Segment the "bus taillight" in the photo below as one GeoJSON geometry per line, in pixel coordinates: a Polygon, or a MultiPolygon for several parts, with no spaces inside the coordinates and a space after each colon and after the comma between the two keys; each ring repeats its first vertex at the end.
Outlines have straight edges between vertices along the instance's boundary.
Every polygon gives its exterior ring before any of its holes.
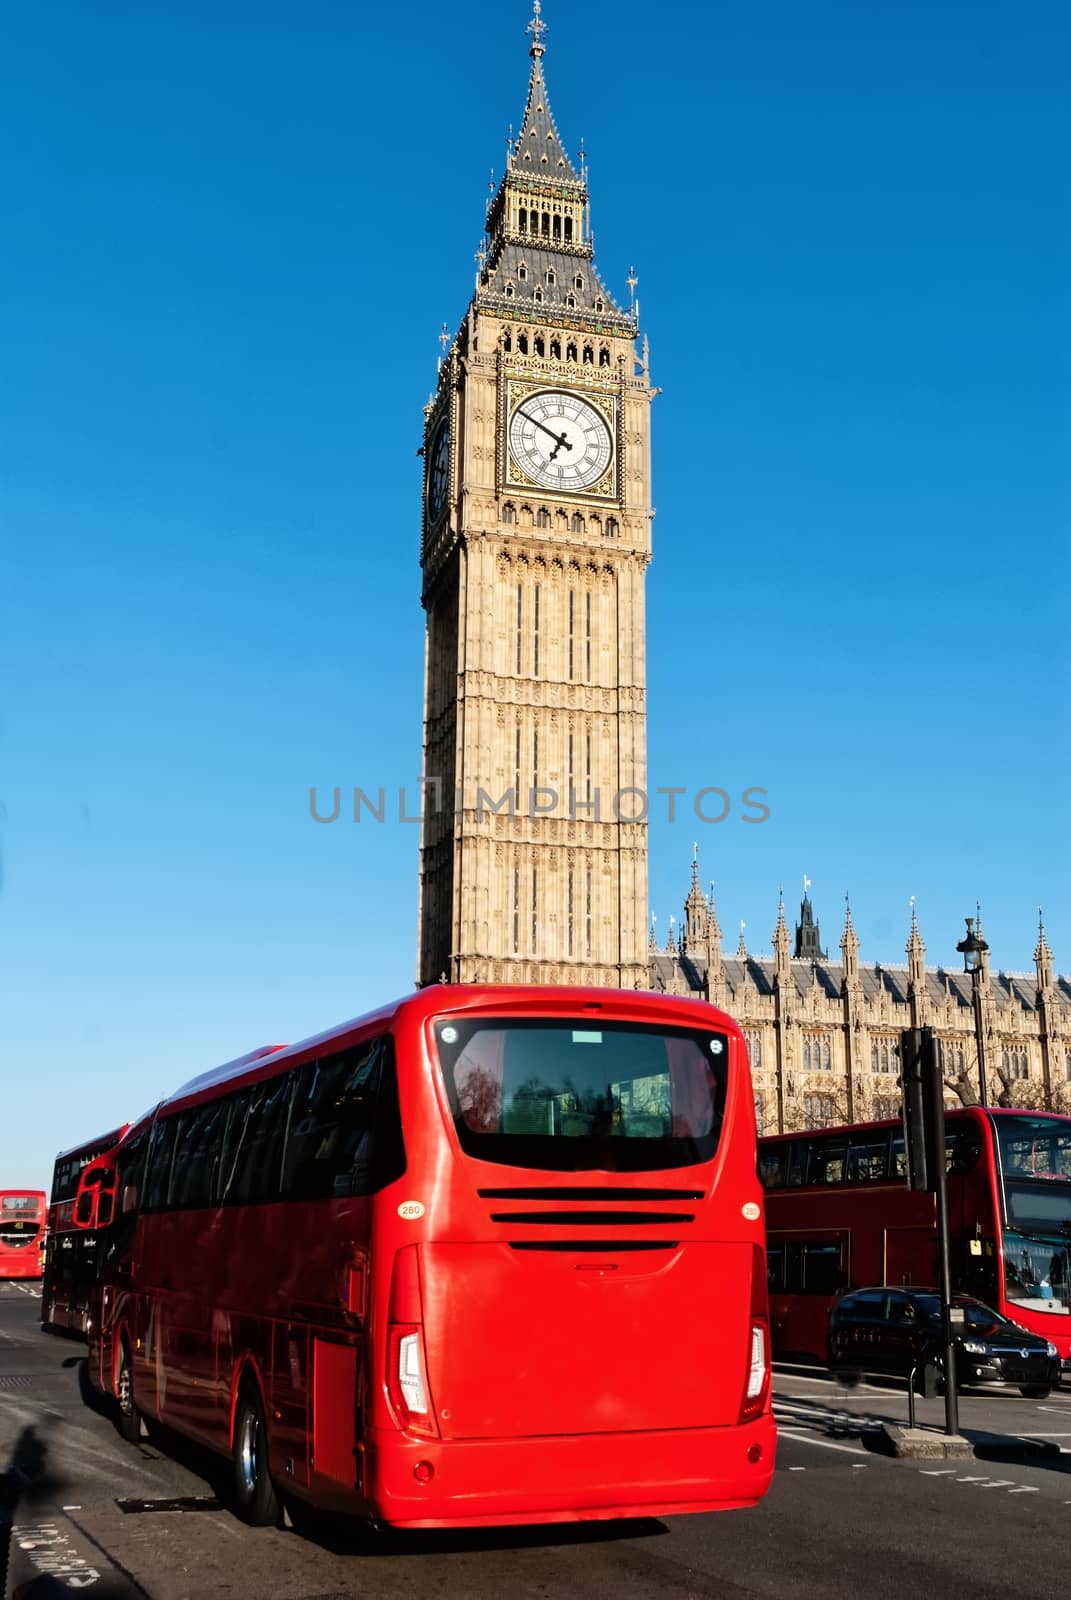
{"type": "Polygon", "coordinates": [[[406,1431],[430,1437],[440,1436],[431,1405],[423,1336],[423,1320],[416,1247],[408,1246],[397,1252],[392,1276],[387,1347],[387,1386],[390,1403],[400,1424],[406,1431]]]}
{"type": "Polygon", "coordinates": [[[770,1355],[769,1322],[765,1262],[762,1250],[756,1246],[753,1250],[752,1283],[750,1318],[750,1337],[747,1376],[740,1414],[740,1422],[751,1420],[763,1413],[766,1406],[770,1382],[770,1355]]]}
{"type": "Polygon", "coordinates": [[[392,1324],[389,1330],[388,1349],[388,1391],[392,1406],[401,1424],[408,1431],[435,1437],[439,1435],[431,1411],[421,1330],[419,1326],[408,1324],[392,1324]]]}

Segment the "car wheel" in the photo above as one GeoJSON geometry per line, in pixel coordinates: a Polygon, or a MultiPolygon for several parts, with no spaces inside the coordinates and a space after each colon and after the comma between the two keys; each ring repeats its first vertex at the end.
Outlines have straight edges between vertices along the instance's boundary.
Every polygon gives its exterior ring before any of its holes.
{"type": "Polygon", "coordinates": [[[135,1443],[141,1438],[142,1418],[134,1397],[132,1366],[128,1347],[124,1339],[120,1347],[119,1364],[116,1379],[116,1396],[118,1405],[117,1426],[121,1437],[128,1442],[135,1443]]]}
{"type": "Polygon", "coordinates": [[[279,1503],[268,1469],[268,1441],[263,1409],[258,1392],[252,1384],[246,1384],[240,1393],[235,1422],[233,1460],[236,1510],[241,1520],[254,1527],[270,1526],[277,1523],[280,1513],[279,1503]]]}
{"type": "Polygon", "coordinates": [[[1051,1392],[1048,1386],[1020,1386],[1019,1393],[1026,1398],[1039,1399],[1047,1398],[1051,1392]]]}

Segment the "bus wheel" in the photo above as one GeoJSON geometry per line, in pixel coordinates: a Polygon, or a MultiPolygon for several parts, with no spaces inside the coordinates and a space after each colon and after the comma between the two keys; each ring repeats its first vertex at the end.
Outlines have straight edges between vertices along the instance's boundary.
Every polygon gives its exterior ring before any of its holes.
{"type": "Polygon", "coordinates": [[[237,1514],[247,1524],[258,1527],[275,1525],[279,1518],[279,1504],[268,1470],[267,1434],[262,1405],[256,1387],[247,1383],[240,1392],[235,1423],[234,1444],[234,1484],[237,1514]]]}
{"type": "Polygon", "coordinates": [[[1050,1395],[1051,1391],[1048,1386],[1021,1386],[1019,1391],[1021,1395],[1027,1398],[1038,1399],[1042,1399],[1046,1398],[1050,1395]]]}
{"type": "Polygon", "coordinates": [[[120,1355],[116,1383],[116,1395],[118,1403],[118,1431],[123,1439],[132,1443],[137,1443],[141,1436],[142,1418],[135,1401],[134,1394],[131,1362],[128,1348],[124,1340],[120,1347],[120,1355]]]}

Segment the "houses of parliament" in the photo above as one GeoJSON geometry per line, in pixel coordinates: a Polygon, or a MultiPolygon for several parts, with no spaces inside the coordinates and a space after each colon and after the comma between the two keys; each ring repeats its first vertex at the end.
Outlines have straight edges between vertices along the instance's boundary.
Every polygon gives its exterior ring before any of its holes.
{"type": "Polygon", "coordinates": [[[652,548],[650,412],[655,389],[630,273],[628,304],[617,304],[595,263],[586,165],[570,156],[552,115],[544,70],[547,27],[534,0],[527,102],[488,210],[472,300],[445,351],[424,419],[421,563],[426,639],[418,981],[574,984],[642,988],[709,999],[732,1013],[748,1036],[760,1132],[891,1115],[899,1105],[897,1047],[903,1028],[931,1024],[938,1034],[949,1096],[968,1100],[977,1093],[976,1003],[992,1099],[1071,1110],[1071,985],[1056,976],[1043,928],[1039,928],[1033,976],[992,975],[983,957],[976,1000],[967,976],[926,966],[922,936],[913,914],[903,968],[863,963],[849,910],[836,963],[827,958],[806,892],[793,935],[779,907],[771,957],[724,953],[715,905],[700,888],[696,861],[679,931],[660,949],[648,931],[645,590],[652,548]]]}

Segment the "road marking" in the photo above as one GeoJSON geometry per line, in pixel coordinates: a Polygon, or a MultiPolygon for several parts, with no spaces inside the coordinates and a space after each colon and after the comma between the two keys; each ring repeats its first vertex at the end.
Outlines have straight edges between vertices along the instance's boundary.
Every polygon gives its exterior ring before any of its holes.
{"type": "Polygon", "coordinates": [[[1041,1491],[1037,1486],[1022,1486],[1008,1490],[1010,1494],[1027,1493],[1036,1493],[1041,1491]]]}
{"type": "Polygon", "coordinates": [[[802,1466],[791,1466],[787,1469],[791,1472],[802,1472],[808,1470],[802,1466]]]}
{"type": "Polygon", "coordinates": [[[919,1469],[922,1475],[935,1476],[955,1475],[955,1469],[919,1469]]]}
{"type": "Polygon", "coordinates": [[[798,1441],[857,1455],[865,1455],[869,1453],[858,1447],[848,1445],[819,1437],[815,1435],[803,1432],[795,1431],[782,1425],[778,1430],[781,1437],[794,1439],[798,1441]]]}
{"type": "Polygon", "coordinates": [[[984,1487],[988,1489],[1006,1487],[1010,1487],[1014,1482],[1014,1480],[993,1480],[984,1484],[984,1487]]]}
{"type": "Polygon", "coordinates": [[[966,1483],[983,1484],[988,1482],[987,1477],[971,1476],[965,1476],[955,1479],[960,1483],[966,1483]]]}

